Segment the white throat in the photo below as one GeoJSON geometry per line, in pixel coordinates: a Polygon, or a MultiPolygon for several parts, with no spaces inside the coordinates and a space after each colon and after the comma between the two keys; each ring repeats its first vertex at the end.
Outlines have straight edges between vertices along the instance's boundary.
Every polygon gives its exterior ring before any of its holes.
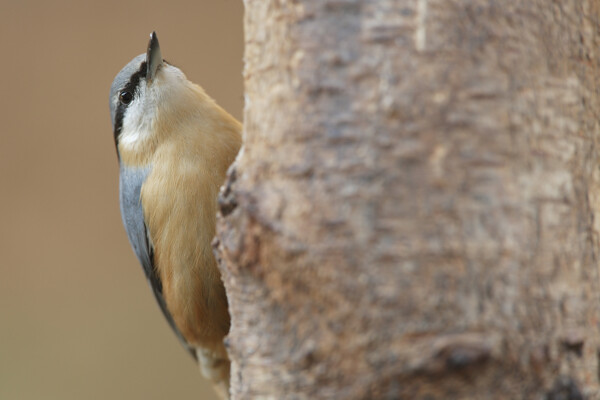
{"type": "Polygon", "coordinates": [[[140,83],[133,101],[127,108],[123,120],[122,128],[119,140],[120,145],[125,149],[134,151],[150,139],[154,131],[157,115],[160,111],[159,102],[170,104],[177,101],[179,96],[172,96],[177,93],[181,93],[187,81],[184,74],[177,68],[164,63],[151,85],[147,85],[145,80],[140,83]]]}
{"type": "Polygon", "coordinates": [[[131,148],[141,144],[149,137],[153,127],[155,118],[156,106],[151,91],[153,90],[147,90],[146,82],[142,82],[138,88],[139,93],[135,97],[133,101],[129,106],[123,118],[123,123],[119,143],[126,148],[131,148]]]}

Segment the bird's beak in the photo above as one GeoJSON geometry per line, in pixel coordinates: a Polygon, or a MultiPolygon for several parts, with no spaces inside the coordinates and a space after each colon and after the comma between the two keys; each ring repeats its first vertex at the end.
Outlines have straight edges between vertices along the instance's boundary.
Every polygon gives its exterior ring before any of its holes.
{"type": "Polygon", "coordinates": [[[146,64],[147,68],[146,81],[150,83],[154,78],[159,68],[162,65],[163,61],[157,36],[155,32],[151,32],[150,39],[148,46],[146,57],[146,64]]]}

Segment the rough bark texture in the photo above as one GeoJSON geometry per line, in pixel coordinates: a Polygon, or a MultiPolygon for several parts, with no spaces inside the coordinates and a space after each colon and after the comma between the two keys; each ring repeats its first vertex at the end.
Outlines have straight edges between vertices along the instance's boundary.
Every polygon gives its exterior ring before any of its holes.
{"type": "Polygon", "coordinates": [[[593,213],[600,206],[598,145],[599,129],[599,2],[587,0],[544,1],[441,0],[246,0],[246,71],[245,148],[221,198],[218,253],[233,318],[228,344],[233,363],[232,398],[325,399],[578,399],[599,397],[599,325],[598,222],[593,213]]]}

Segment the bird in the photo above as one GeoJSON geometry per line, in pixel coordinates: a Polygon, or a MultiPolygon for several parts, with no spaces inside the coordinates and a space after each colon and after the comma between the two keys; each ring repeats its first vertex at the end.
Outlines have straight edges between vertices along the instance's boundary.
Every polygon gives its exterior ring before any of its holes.
{"type": "Polygon", "coordinates": [[[228,167],[232,164],[242,144],[241,123],[221,107],[199,86],[189,81],[181,69],[163,59],[156,32],[152,31],[146,53],[136,56],[118,72],[110,88],[109,105],[119,167],[119,200],[122,219],[129,241],[142,267],[154,295],[167,321],[188,352],[197,360],[202,374],[212,382],[218,394],[224,399],[229,399],[230,362],[224,343],[230,327],[227,297],[211,244],[215,232],[219,188],[224,183],[228,167]]]}

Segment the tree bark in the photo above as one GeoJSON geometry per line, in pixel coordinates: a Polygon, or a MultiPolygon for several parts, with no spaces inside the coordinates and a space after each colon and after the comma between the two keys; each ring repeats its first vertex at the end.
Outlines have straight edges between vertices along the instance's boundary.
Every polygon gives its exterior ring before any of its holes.
{"type": "Polygon", "coordinates": [[[599,330],[598,221],[593,212],[600,207],[599,132],[599,2],[588,0],[540,1],[504,0],[246,0],[245,145],[221,197],[217,251],[230,305],[232,326],[228,341],[232,364],[232,398],[307,399],[578,399],[599,397],[599,330]]]}

